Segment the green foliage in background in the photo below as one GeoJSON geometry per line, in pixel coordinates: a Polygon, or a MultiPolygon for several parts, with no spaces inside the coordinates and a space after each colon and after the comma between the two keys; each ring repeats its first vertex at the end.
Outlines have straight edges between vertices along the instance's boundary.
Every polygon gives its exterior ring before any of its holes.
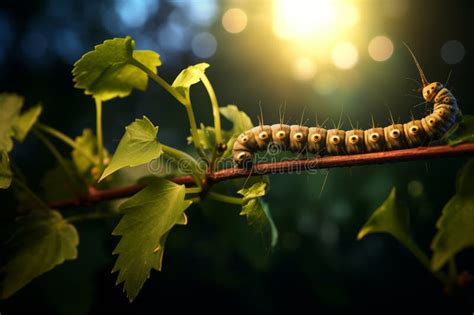
{"type": "MultiPolygon", "coordinates": [[[[240,133],[253,127],[251,119],[235,105],[220,106],[206,72],[210,66],[206,63],[194,64],[181,71],[171,85],[159,75],[157,69],[161,64],[160,56],[156,52],[135,50],[134,41],[129,37],[106,40],[75,63],[73,71],[75,86],[92,97],[96,112],[96,130],[84,129],[81,135],[72,138],[39,121],[42,110],[41,104],[22,111],[23,97],[13,94],[0,94],[0,188],[5,189],[13,186],[18,203],[17,228],[7,245],[8,260],[1,270],[5,275],[1,288],[1,298],[7,298],[37,277],[67,260],[76,259],[79,236],[74,224],[84,220],[121,217],[112,234],[121,237],[113,253],[118,256],[112,272],[118,272],[117,284],[123,283],[124,290],[130,302],[136,298],[152,270],[161,270],[166,241],[170,232],[179,233],[178,225],[186,225],[188,221],[185,212],[192,204],[198,204],[206,210],[211,202],[240,208],[240,213],[255,231],[267,234],[270,247],[276,247],[278,240],[278,231],[270,213],[268,204],[264,201],[269,185],[267,177],[255,177],[247,181],[229,180],[218,188],[207,181],[209,175],[221,167],[224,159],[230,157],[235,140],[240,133]],[[185,109],[190,135],[187,140],[195,149],[191,154],[166,145],[166,139],[158,139],[158,127],[147,117],[138,118],[125,127],[125,132],[111,157],[103,146],[102,123],[102,102],[129,96],[134,89],[144,92],[147,88],[149,79],[167,91],[185,109]],[[50,203],[71,198],[83,200],[103,188],[116,187],[120,177],[128,168],[146,164],[161,157],[186,166],[187,173],[178,167],[170,173],[133,180],[129,184],[144,185],[143,189],[119,204],[88,209],[80,213],[50,209],[50,203]],[[41,182],[44,193],[33,192],[22,172],[13,162],[10,155],[16,141],[21,142],[30,134],[36,137],[49,151],[56,161],[55,166],[46,172],[41,182]],[[212,110],[213,126],[197,125],[190,90],[195,84],[202,84],[207,92],[212,110]],[[176,184],[167,177],[189,175],[195,183],[190,187],[176,184]],[[52,139],[69,147],[71,153],[63,155],[52,139]],[[221,129],[221,116],[233,124],[229,131],[221,129]]],[[[474,244],[473,160],[459,172],[456,194],[444,207],[432,245],[433,254],[431,259],[417,246],[410,234],[408,209],[398,206],[394,188],[386,200],[371,216],[358,235],[359,240],[372,233],[389,233],[411,251],[423,265],[445,284],[455,283],[456,273],[446,274],[443,269],[449,263],[453,264],[456,253],[474,244]]],[[[473,118],[466,116],[447,141],[453,145],[473,140],[473,118]]]]}

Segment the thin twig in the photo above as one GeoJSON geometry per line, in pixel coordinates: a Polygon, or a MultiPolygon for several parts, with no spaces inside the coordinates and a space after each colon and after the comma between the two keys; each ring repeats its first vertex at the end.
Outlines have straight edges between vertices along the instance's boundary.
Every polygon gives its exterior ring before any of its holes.
{"type": "MultiPolygon", "coordinates": [[[[420,147],[409,149],[351,155],[328,156],[324,157],[304,160],[296,160],[257,164],[251,169],[233,168],[229,168],[218,171],[208,175],[207,182],[211,185],[223,181],[231,179],[269,174],[278,174],[296,172],[301,172],[318,169],[355,166],[399,162],[424,159],[448,157],[457,157],[465,155],[474,155],[474,143],[468,143],[459,145],[454,147],[447,146],[420,147]]],[[[103,201],[128,197],[141,190],[144,186],[135,184],[127,187],[109,189],[107,190],[98,190],[94,188],[90,188],[87,196],[80,198],[61,200],[50,203],[50,207],[55,209],[76,206],[86,205],[103,201]]],[[[182,176],[170,179],[170,180],[176,183],[191,186],[195,184],[194,179],[190,176],[182,176]]]]}

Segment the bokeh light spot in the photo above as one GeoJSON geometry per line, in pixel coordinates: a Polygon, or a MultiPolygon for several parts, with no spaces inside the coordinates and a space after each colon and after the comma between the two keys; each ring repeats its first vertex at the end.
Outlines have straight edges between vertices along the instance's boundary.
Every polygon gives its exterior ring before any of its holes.
{"type": "Polygon", "coordinates": [[[48,45],[46,38],[42,33],[31,31],[25,35],[25,36],[22,40],[21,45],[22,53],[27,57],[33,59],[41,59],[47,51],[48,45]]]}
{"type": "Polygon", "coordinates": [[[207,32],[203,32],[194,36],[191,44],[192,50],[195,55],[200,58],[208,58],[214,55],[217,49],[217,42],[214,36],[207,32]]]}
{"type": "Polygon", "coordinates": [[[67,63],[71,64],[80,57],[81,53],[83,52],[83,48],[82,43],[79,36],[77,32],[67,29],[57,30],[59,31],[55,34],[54,41],[54,48],[56,53],[67,63]]]}
{"type": "Polygon", "coordinates": [[[408,183],[408,191],[410,195],[414,197],[418,197],[422,195],[424,190],[423,185],[420,181],[416,180],[413,180],[408,183]]]}
{"type": "Polygon", "coordinates": [[[341,69],[345,70],[353,68],[357,64],[358,60],[358,51],[356,47],[352,43],[348,42],[339,42],[334,48],[332,52],[332,59],[335,66],[341,69]]]}
{"type": "Polygon", "coordinates": [[[316,72],[316,66],[315,62],[311,59],[306,57],[300,57],[295,60],[293,64],[293,75],[295,79],[301,81],[305,81],[309,80],[313,78],[316,72]]]}
{"type": "Polygon", "coordinates": [[[171,51],[181,51],[189,48],[190,47],[186,45],[187,41],[188,35],[185,28],[178,24],[172,23],[167,23],[165,27],[160,30],[158,38],[160,47],[166,50],[171,51]]]}
{"type": "Polygon", "coordinates": [[[181,1],[171,1],[172,4],[179,8],[183,10],[189,21],[196,25],[207,26],[211,25],[214,21],[218,10],[218,6],[215,0],[195,0],[185,1],[179,0],[181,1]]]}
{"type": "Polygon", "coordinates": [[[156,13],[159,7],[159,0],[115,0],[115,8],[116,12],[120,19],[126,26],[134,28],[143,26],[146,22],[150,16],[156,13]]]}
{"type": "Polygon", "coordinates": [[[370,42],[368,46],[368,50],[370,57],[376,61],[385,61],[391,57],[393,53],[394,49],[394,46],[392,42],[388,37],[384,36],[375,36],[370,42]]]}
{"type": "Polygon", "coordinates": [[[237,8],[233,8],[228,10],[224,13],[224,14],[222,18],[222,24],[224,28],[227,32],[236,34],[241,32],[246,28],[247,24],[247,17],[246,13],[242,10],[237,8]]]}
{"type": "Polygon", "coordinates": [[[441,51],[441,56],[444,61],[448,64],[456,64],[462,61],[465,55],[465,49],[462,43],[456,40],[451,40],[449,41],[448,41],[442,46],[441,51]]]}

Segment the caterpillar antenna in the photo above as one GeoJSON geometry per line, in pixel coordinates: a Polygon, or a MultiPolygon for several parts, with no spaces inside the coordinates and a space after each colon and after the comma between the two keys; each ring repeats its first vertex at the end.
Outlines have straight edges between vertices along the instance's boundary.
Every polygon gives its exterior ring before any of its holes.
{"type": "Polygon", "coordinates": [[[325,128],[324,127],[327,122],[329,118],[328,116],[322,123],[321,126],[321,128],[325,128]]]}
{"type": "Polygon", "coordinates": [[[343,104],[341,107],[341,111],[337,127],[336,129],[338,129],[342,128],[342,123],[341,125],[343,113],[343,104]]]}
{"type": "Polygon", "coordinates": [[[300,120],[300,128],[303,124],[304,115],[306,108],[306,106],[304,106],[300,120]]]}
{"type": "Polygon", "coordinates": [[[447,79],[444,85],[445,88],[449,82],[450,79],[452,74],[452,70],[451,68],[448,74],[447,79]]]}
{"type": "Polygon", "coordinates": [[[410,48],[407,43],[403,42],[403,43],[406,47],[410,53],[414,61],[417,68],[422,82],[422,86],[425,87],[429,84],[429,83],[418,61],[412,50],[410,48]]]}
{"type": "Polygon", "coordinates": [[[263,129],[264,122],[263,113],[261,105],[261,101],[259,101],[260,114],[261,118],[261,126],[263,129]]]}
{"type": "Polygon", "coordinates": [[[390,117],[390,119],[392,123],[393,126],[395,124],[395,120],[394,119],[390,108],[388,104],[385,104],[388,109],[390,117]]]}
{"type": "Polygon", "coordinates": [[[321,197],[326,184],[329,173],[329,170],[326,170],[326,174],[324,179],[323,182],[320,192],[319,197],[320,199],[321,197]]]}
{"type": "Polygon", "coordinates": [[[421,86],[422,85],[420,81],[410,77],[405,77],[406,80],[409,80],[414,82],[419,86],[421,86]]]}
{"type": "Polygon", "coordinates": [[[350,116],[347,114],[345,114],[347,118],[352,129],[355,129],[353,124],[352,123],[350,116]]]}

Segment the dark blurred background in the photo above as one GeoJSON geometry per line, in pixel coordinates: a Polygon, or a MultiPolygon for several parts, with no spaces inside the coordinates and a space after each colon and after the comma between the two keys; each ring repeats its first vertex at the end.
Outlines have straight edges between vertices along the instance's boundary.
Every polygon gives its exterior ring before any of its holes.
{"type": "MultiPolygon", "coordinates": [[[[151,49],[160,53],[163,63],[159,73],[170,82],[186,66],[204,61],[212,64],[207,73],[217,93],[220,105],[235,104],[255,120],[261,103],[266,124],[278,121],[278,108],[286,103],[286,117],[293,123],[298,121],[304,108],[309,124],[329,118],[337,122],[343,109],[344,128],[351,128],[347,116],[364,128],[369,127],[371,112],[380,126],[388,123],[390,108],[396,120],[410,120],[410,112],[419,117],[427,110],[420,105],[416,69],[403,41],[414,50],[429,80],[445,82],[452,71],[448,84],[458,99],[463,113],[473,114],[473,106],[468,98],[473,48],[472,34],[474,10],[470,1],[348,0],[289,1],[140,0],[80,1],[76,0],[18,1],[2,0],[0,4],[0,90],[25,95],[27,107],[42,101],[44,108],[42,121],[73,136],[96,124],[92,99],[73,87],[71,72],[73,63],[83,54],[105,39],[132,35],[138,49],[151,49]]],[[[330,170],[323,192],[319,197],[326,173],[314,175],[273,175],[267,200],[280,234],[279,244],[273,251],[268,248],[260,235],[253,233],[237,209],[221,204],[189,209],[189,226],[176,228],[168,240],[163,273],[154,271],[135,302],[130,305],[119,287],[115,286],[116,274],[110,274],[115,258],[110,254],[119,239],[110,235],[116,222],[86,222],[78,225],[80,235],[79,260],[67,263],[42,276],[0,305],[2,315],[17,311],[41,311],[53,313],[76,314],[102,311],[159,312],[163,310],[265,313],[293,312],[326,313],[368,312],[385,313],[417,311],[428,313],[456,313],[463,310],[456,301],[444,295],[442,286],[396,241],[387,235],[372,235],[361,241],[356,241],[357,232],[371,213],[387,196],[393,186],[397,187],[399,198],[410,210],[414,238],[427,253],[441,209],[453,194],[456,172],[466,159],[457,158],[330,170]]],[[[130,97],[107,102],[104,106],[105,144],[112,153],[127,124],[145,114],[160,127],[159,141],[185,149],[188,131],[184,108],[152,82],[145,93],[134,91],[130,97]]],[[[15,147],[13,156],[39,191],[41,178],[54,161],[35,139],[28,139],[24,145],[15,147]]],[[[204,89],[197,85],[191,93],[198,120],[210,125],[212,115],[204,89]]],[[[473,256],[472,249],[457,257],[459,269],[472,269],[473,256]]],[[[2,218],[13,212],[10,198],[2,193],[2,218]]]]}

